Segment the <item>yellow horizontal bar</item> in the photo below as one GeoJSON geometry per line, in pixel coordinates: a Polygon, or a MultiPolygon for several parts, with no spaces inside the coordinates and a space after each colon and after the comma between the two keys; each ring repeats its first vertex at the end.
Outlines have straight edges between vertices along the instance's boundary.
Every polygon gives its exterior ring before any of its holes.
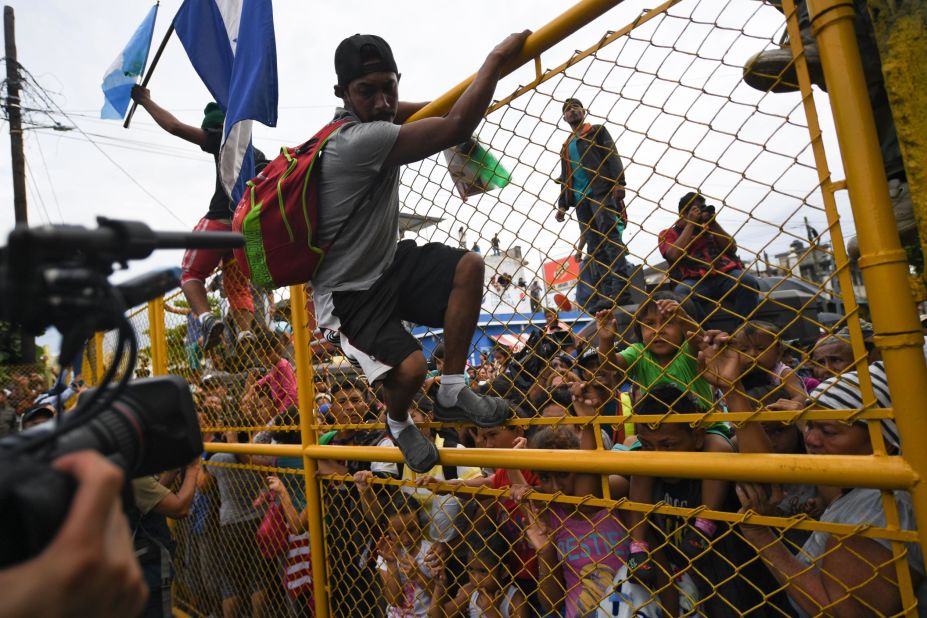
{"type": "MultiPolygon", "coordinates": [[[[918,536],[916,531],[825,522],[815,520],[806,515],[786,517],[760,516],[710,510],[702,507],[692,508],[675,507],[662,503],[656,505],[633,502],[626,499],[610,500],[600,498],[582,497],[535,492],[530,495],[531,500],[542,502],[553,502],[583,506],[607,508],[645,513],[652,513],[690,518],[694,516],[708,519],[738,523],[747,519],[753,524],[782,529],[795,529],[824,532],[839,536],[851,535],[904,542],[917,542],[918,536]]],[[[427,489],[457,495],[463,494],[485,497],[502,498],[510,495],[509,489],[490,489],[486,487],[471,487],[442,482],[424,485],[427,489]]],[[[408,486],[411,482],[379,477],[374,477],[367,482],[375,485],[408,486]]],[[[353,483],[353,476],[337,474],[320,475],[320,480],[330,482],[353,483]]]]}
{"type": "MultiPolygon", "coordinates": [[[[520,54],[503,68],[502,76],[508,75],[528,61],[538,56],[611,9],[619,4],[622,0],[581,0],[558,17],[535,31],[527,38],[520,54]]],[[[447,92],[434,100],[407,120],[409,122],[428,117],[441,116],[446,114],[475,78],[475,73],[447,92]]]]}
{"type": "Polygon", "coordinates": [[[555,68],[542,72],[539,67],[540,57],[537,58],[537,74],[535,80],[518,88],[514,93],[492,104],[486,113],[487,116],[493,112],[509,104],[514,100],[549,80],[563,73],[569,68],[614,42],[656,17],[660,17],[682,0],[667,0],[660,5],[644,12],[632,22],[619,30],[608,34],[594,45],[581,52],[576,52],[569,60],[555,68]]]}
{"type": "MultiPolygon", "coordinates": [[[[233,443],[212,442],[203,444],[206,452],[254,455],[280,456],[291,457],[303,457],[302,447],[298,445],[269,444],[233,443]]],[[[325,459],[331,459],[331,456],[326,456],[325,459]]]]}
{"type": "MultiPolygon", "coordinates": [[[[852,421],[893,419],[892,409],[880,408],[870,408],[863,411],[857,410],[840,411],[825,409],[790,411],[730,412],[657,415],[647,414],[619,416],[573,417],[541,417],[525,419],[512,419],[504,424],[510,426],[582,425],[589,423],[596,425],[617,425],[625,423],[643,423],[650,424],[673,423],[685,423],[693,426],[719,422],[727,422],[738,424],[748,421],[766,422],[775,421],[790,423],[813,420],[847,420],[852,421]]],[[[360,423],[358,424],[323,424],[317,427],[322,431],[335,430],[384,429],[384,423],[360,423]]],[[[420,427],[440,428],[460,426],[464,423],[451,423],[432,422],[419,424],[420,427]]]]}
{"type": "MultiPolygon", "coordinates": [[[[882,489],[910,489],[919,478],[901,457],[888,456],[799,455],[681,452],[543,450],[539,449],[474,449],[439,449],[443,465],[516,469],[568,471],[596,474],[615,474],[678,478],[711,479],[776,483],[820,484],[843,487],[866,487],[882,489]]],[[[398,448],[347,446],[307,446],[304,451],[305,456],[321,459],[399,462],[403,459],[398,448]]]]}
{"type": "MultiPolygon", "coordinates": [[[[614,474],[777,483],[820,484],[843,487],[867,487],[881,489],[909,489],[920,479],[902,458],[893,456],[797,455],[766,454],[594,451],[475,449],[440,449],[441,463],[447,465],[517,469],[574,471],[595,474],[614,474]]],[[[350,446],[320,446],[241,444],[210,443],[205,445],[207,451],[259,455],[298,457],[303,455],[316,459],[402,462],[402,456],[398,448],[350,446]]]]}

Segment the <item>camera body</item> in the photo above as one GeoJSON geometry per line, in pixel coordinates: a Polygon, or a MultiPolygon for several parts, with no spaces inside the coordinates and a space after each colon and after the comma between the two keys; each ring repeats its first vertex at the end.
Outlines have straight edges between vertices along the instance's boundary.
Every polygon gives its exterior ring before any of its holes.
{"type": "MultiPolygon", "coordinates": [[[[185,465],[202,453],[202,440],[189,387],[182,379],[175,375],[133,381],[113,404],[89,422],[63,434],[55,440],[39,444],[54,429],[55,421],[49,421],[21,433],[8,436],[0,440],[0,528],[10,531],[0,549],[0,568],[21,562],[43,550],[66,517],[75,486],[71,478],[52,469],[48,464],[57,457],[80,450],[95,450],[106,456],[125,472],[127,480],[185,465]]],[[[93,395],[93,391],[86,391],[80,398],[86,403],[93,395]]],[[[82,414],[80,403],[70,414],[82,414]]]]}
{"type": "Polygon", "coordinates": [[[36,555],[49,543],[68,514],[75,487],[74,479],[51,468],[51,461],[67,453],[91,449],[103,454],[124,471],[127,480],[186,465],[202,453],[202,440],[189,386],[178,376],[166,376],[130,382],[137,358],[138,344],[134,331],[125,316],[126,309],[160,296],[180,285],[175,269],[142,275],[117,286],[107,281],[117,263],[125,267],[128,260],[145,258],[158,248],[232,248],[244,244],[240,233],[155,233],[141,222],[98,219],[98,229],[69,226],[17,227],[9,236],[8,245],[0,250],[0,317],[35,335],[54,325],[62,334],[60,358],[73,358],[94,332],[116,329],[119,336],[112,365],[98,388],[83,394],[74,410],[58,414],[54,420],[0,440],[0,527],[8,532],[0,549],[0,568],[16,564],[36,555]],[[122,367],[122,377],[114,383],[117,367],[122,367]]]}

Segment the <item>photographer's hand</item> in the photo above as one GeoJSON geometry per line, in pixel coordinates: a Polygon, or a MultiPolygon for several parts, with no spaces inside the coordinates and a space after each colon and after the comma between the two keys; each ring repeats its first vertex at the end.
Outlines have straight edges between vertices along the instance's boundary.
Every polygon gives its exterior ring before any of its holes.
{"type": "Polygon", "coordinates": [[[78,484],[68,515],[54,539],[40,555],[22,564],[0,571],[0,588],[5,591],[0,597],[0,615],[8,617],[31,616],[110,616],[117,617],[137,615],[143,606],[148,594],[134,550],[126,518],[123,513],[119,496],[123,481],[123,472],[92,450],[64,455],[53,463],[54,468],[75,478],[78,484]]]}

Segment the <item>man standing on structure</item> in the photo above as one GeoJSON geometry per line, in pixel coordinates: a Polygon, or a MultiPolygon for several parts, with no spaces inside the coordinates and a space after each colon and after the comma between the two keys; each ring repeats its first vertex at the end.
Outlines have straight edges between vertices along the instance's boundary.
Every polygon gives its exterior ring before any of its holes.
{"type": "Polygon", "coordinates": [[[587,112],[579,99],[569,98],[563,104],[563,119],[569,124],[571,131],[561,150],[561,174],[558,182],[562,185],[555,219],[562,223],[569,208],[575,208],[580,230],[580,236],[576,246],[576,254],[580,267],[580,280],[593,289],[586,292],[581,286],[577,294],[577,303],[589,314],[631,301],[627,283],[629,267],[626,257],[627,251],[622,238],[627,222],[625,203],[625,180],[623,164],[608,130],[602,125],[595,125],[585,122],[587,112]]]}
{"type": "Polygon", "coordinates": [[[512,414],[509,404],[500,398],[479,396],[466,386],[464,372],[467,355],[478,317],[484,280],[484,263],[478,254],[436,243],[417,246],[413,240],[399,241],[399,166],[418,161],[470,138],[489,104],[503,66],[520,52],[528,32],[510,35],[491,52],[469,86],[444,117],[427,118],[399,125],[423,105],[398,102],[399,73],[390,47],[380,36],[356,34],[340,42],[334,56],[338,82],[333,91],[344,103],[334,117],[352,120],[327,142],[322,155],[319,201],[321,227],[318,235],[323,244],[338,236],[312,280],[318,323],[330,340],[337,340],[346,354],[359,365],[370,382],[383,381],[388,417],[387,430],[401,450],[410,469],[423,473],[439,463],[437,448],[414,425],[407,412],[426,375],[426,359],[416,339],[402,326],[402,320],[444,329],[445,369],[435,407],[435,420],[469,422],[484,426],[500,425],[512,414]]]}

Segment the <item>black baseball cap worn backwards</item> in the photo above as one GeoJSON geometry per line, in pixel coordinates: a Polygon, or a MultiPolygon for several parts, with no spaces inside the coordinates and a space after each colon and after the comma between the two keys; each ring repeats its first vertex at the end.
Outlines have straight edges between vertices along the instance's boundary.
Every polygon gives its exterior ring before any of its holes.
{"type": "Polygon", "coordinates": [[[399,73],[389,44],[378,35],[356,34],[343,40],[338,46],[335,53],[335,68],[339,86],[346,86],[352,81],[365,75],[376,72],[388,72],[399,73]]]}

